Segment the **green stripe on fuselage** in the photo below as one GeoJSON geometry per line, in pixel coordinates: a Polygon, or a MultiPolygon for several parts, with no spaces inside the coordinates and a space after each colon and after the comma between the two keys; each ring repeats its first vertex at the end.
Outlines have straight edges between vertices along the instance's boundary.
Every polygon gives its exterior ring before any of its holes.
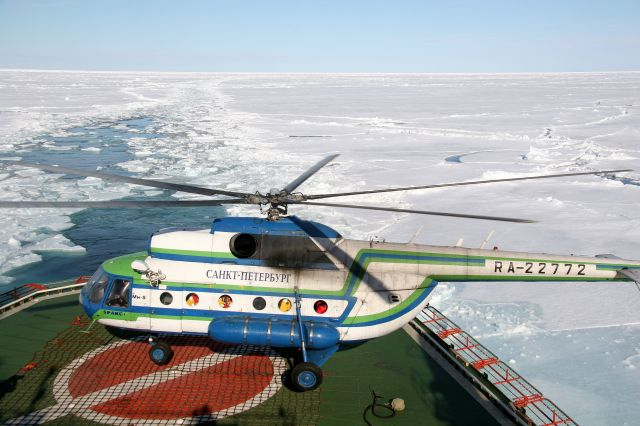
{"type": "Polygon", "coordinates": [[[212,316],[188,316],[168,315],[145,313],[136,312],[120,311],[105,309],[100,309],[93,315],[92,320],[107,319],[113,320],[134,321],[138,320],[140,318],[161,319],[178,320],[176,321],[189,320],[210,321],[214,318],[212,310],[212,316]]]}
{"type": "MultiPolygon", "coordinates": [[[[349,284],[353,279],[354,274],[357,278],[351,291],[351,295],[355,294],[364,277],[370,263],[374,262],[377,263],[413,264],[417,265],[422,264],[429,264],[447,266],[458,266],[467,264],[469,257],[464,255],[437,253],[430,253],[410,251],[376,250],[377,249],[362,249],[358,253],[353,264],[342,289],[336,293],[341,294],[346,294],[349,284]],[[406,256],[406,258],[397,258],[375,257],[375,255],[385,255],[406,256]],[[424,259],[410,259],[410,257],[424,257],[424,259]],[[435,257],[441,258],[437,260],[431,259],[435,257]],[[361,259],[366,256],[364,263],[361,259]],[[443,257],[448,260],[442,260],[443,257]]],[[[485,265],[475,265],[479,267],[485,265]]],[[[484,260],[479,258],[475,260],[484,260]]]]}
{"type": "MultiPolygon", "coordinates": [[[[615,278],[592,277],[574,276],[545,276],[541,275],[533,276],[511,275],[457,275],[435,274],[430,276],[435,280],[440,282],[471,281],[513,281],[517,282],[522,281],[585,281],[591,281],[595,282],[600,281],[611,281],[615,278]]],[[[625,279],[614,279],[617,281],[625,279]]]]}
{"type": "MultiPolygon", "coordinates": [[[[128,276],[130,277],[135,274],[131,267],[131,263],[136,260],[144,260],[148,257],[146,252],[139,252],[121,256],[105,261],[102,265],[102,267],[107,273],[115,275],[128,276]]],[[[139,273],[134,275],[139,276],[139,273]]]]}
{"type": "MultiPolygon", "coordinates": [[[[371,262],[403,264],[416,264],[450,265],[455,266],[466,265],[469,259],[484,261],[488,260],[534,262],[555,262],[548,259],[533,259],[490,256],[486,257],[442,253],[389,250],[363,249],[358,252],[341,289],[332,291],[300,288],[300,294],[345,296],[351,282],[353,286],[350,295],[355,294],[365,275],[371,262]],[[377,257],[377,253],[383,255],[387,254],[410,257],[424,257],[424,259],[393,258],[377,257]],[[437,260],[429,259],[435,257],[441,258],[437,260]],[[363,263],[362,258],[367,255],[363,263]]],[[[582,277],[537,276],[533,277],[523,276],[484,275],[480,274],[473,275],[459,274],[455,275],[442,274],[429,276],[438,281],[462,281],[466,280],[487,281],[606,281],[614,279],[582,277]]],[[[146,285],[146,281],[139,279],[138,274],[134,274],[130,265],[135,260],[144,260],[148,254],[139,252],[104,261],[103,267],[108,273],[126,276],[134,275],[134,283],[146,285]]],[[[180,287],[209,288],[213,289],[228,290],[272,292],[288,292],[292,287],[267,287],[243,284],[193,283],[164,282],[167,286],[180,287]]],[[[637,270],[640,266],[621,263],[612,264],[606,263],[569,261],[562,260],[557,262],[580,264],[595,264],[598,269],[606,270],[628,268],[637,270]]],[[[184,253],[199,253],[184,250],[184,253]]],[[[468,266],[484,266],[479,264],[473,264],[468,266]]]]}
{"type": "Polygon", "coordinates": [[[421,285],[421,286],[402,302],[391,309],[374,314],[361,316],[348,317],[344,323],[348,325],[374,321],[382,319],[400,312],[410,305],[426,291],[435,287],[434,280],[427,278],[421,285]]]}

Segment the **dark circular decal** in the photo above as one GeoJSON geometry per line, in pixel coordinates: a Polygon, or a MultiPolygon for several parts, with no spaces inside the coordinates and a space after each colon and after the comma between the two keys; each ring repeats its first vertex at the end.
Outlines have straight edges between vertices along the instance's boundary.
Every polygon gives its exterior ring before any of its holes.
{"type": "Polygon", "coordinates": [[[167,292],[163,292],[160,296],[160,300],[162,304],[166,305],[170,305],[172,303],[173,299],[173,297],[171,293],[167,292]]]}
{"type": "Polygon", "coordinates": [[[253,307],[257,310],[263,310],[266,306],[266,300],[262,297],[256,297],[253,301],[253,307]]]}

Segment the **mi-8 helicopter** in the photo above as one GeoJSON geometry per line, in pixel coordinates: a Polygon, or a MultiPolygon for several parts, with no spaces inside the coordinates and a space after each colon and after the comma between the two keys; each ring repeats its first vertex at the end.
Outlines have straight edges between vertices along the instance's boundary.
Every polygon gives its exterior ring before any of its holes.
{"type": "Polygon", "coordinates": [[[289,372],[293,386],[302,391],[314,389],[322,382],[322,365],[337,351],[392,332],[409,322],[424,306],[439,281],[577,281],[640,280],[640,261],[623,260],[609,256],[584,257],[383,242],[344,239],[336,230],[322,224],[287,215],[289,205],[322,206],[389,211],[520,223],[533,222],[525,219],[333,203],[317,201],[335,197],[514,181],[623,172],[631,170],[614,170],[473,181],[376,190],[309,195],[293,191],[338,155],[329,155],[280,190],[272,190],[267,194],[230,191],[19,161],[2,161],[6,165],[30,167],[60,174],[70,174],[208,196],[226,196],[232,198],[191,201],[72,201],[64,202],[0,201],[1,208],[98,207],[131,208],[213,206],[236,204],[253,204],[266,207],[266,217],[228,217],[214,220],[210,229],[193,230],[175,229],[158,231],[150,237],[147,252],[130,254],[105,261],[81,291],[80,302],[91,320],[116,328],[144,332],[149,336],[151,360],[159,365],[169,363],[173,353],[171,347],[158,337],[168,333],[206,335],[216,341],[231,344],[246,344],[299,349],[301,358],[289,372]]]}

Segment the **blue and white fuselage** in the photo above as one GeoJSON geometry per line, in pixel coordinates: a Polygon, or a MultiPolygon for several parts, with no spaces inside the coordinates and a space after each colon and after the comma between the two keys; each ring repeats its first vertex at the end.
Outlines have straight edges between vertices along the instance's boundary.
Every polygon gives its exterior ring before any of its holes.
{"type": "Polygon", "coordinates": [[[589,281],[628,280],[621,270],[640,271],[640,262],[592,257],[565,256],[365,241],[347,240],[326,225],[290,217],[273,222],[256,218],[227,218],[215,220],[211,229],[161,231],[151,237],[147,253],[138,253],[106,261],[82,293],[81,299],[87,313],[98,322],[115,327],[159,333],[181,333],[204,334],[223,342],[299,347],[301,335],[309,349],[325,350],[343,344],[352,344],[385,335],[405,325],[424,307],[438,281],[589,281]],[[134,261],[144,262],[144,268],[131,267],[134,261]]]}

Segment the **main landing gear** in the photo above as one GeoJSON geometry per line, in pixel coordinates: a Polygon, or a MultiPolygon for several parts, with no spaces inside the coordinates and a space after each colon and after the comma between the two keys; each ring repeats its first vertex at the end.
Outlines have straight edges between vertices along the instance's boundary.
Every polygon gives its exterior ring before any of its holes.
{"type": "Polygon", "coordinates": [[[302,362],[296,365],[295,365],[290,374],[292,383],[295,388],[300,391],[308,391],[316,389],[322,383],[323,375],[321,368],[315,364],[310,362],[302,362]]]}
{"type": "Polygon", "coordinates": [[[294,293],[295,297],[296,317],[300,339],[300,348],[302,355],[303,362],[300,362],[293,367],[290,372],[290,376],[291,383],[295,389],[303,392],[313,390],[319,387],[323,379],[323,373],[320,366],[324,364],[328,358],[338,350],[338,345],[323,349],[307,349],[307,335],[301,313],[301,298],[296,287],[294,293]]]}
{"type": "Polygon", "coordinates": [[[170,345],[165,342],[157,340],[155,337],[149,337],[149,344],[152,346],[149,350],[149,355],[151,360],[156,364],[160,366],[165,365],[169,363],[173,356],[173,351],[170,346],[170,345]]]}

